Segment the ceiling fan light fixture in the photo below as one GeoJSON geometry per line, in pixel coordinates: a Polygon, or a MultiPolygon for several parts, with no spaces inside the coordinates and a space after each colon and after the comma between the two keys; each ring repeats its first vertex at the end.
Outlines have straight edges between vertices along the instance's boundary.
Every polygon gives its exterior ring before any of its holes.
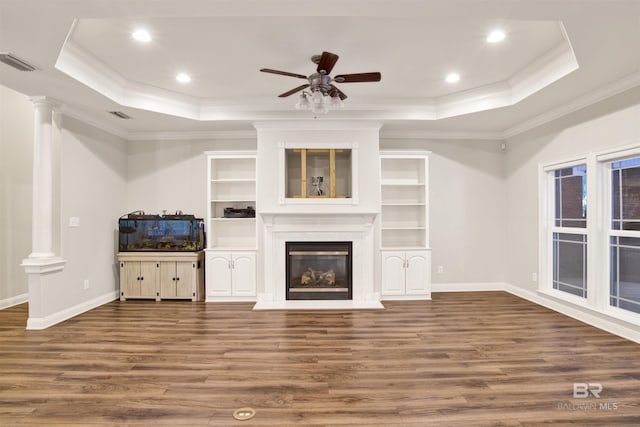
{"type": "Polygon", "coordinates": [[[309,101],[307,93],[303,92],[300,96],[299,101],[295,104],[295,108],[299,110],[308,110],[312,107],[309,101]]]}
{"type": "Polygon", "coordinates": [[[330,106],[335,109],[339,109],[344,108],[344,104],[337,93],[336,93],[331,97],[330,102],[330,106]]]}
{"type": "Polygon", "coordinates": [[[323,103],[323,97],[324,99],[322,92],[319,90],[315,90],[312,95],[312,101],[314,104],[318,104],[323,103]]]}
{"type": "Polygon", "coordinates": [[[314,113],[326,113],[331,109],[337,109],[344,108],[344,101],[348,96],[332,83],[377,82],[381,80],[381,72],[375,72],[344,74],[331,77],[330,74],[339,57],[335,54],[325,51],[320,55],[313,55],[311,59],[317,66],[316,71],[309,76],[266,68],[261,69],[259,71],[274,74],[288,76],[307,80],[308,83],[303,84],[277,96],[282,97],[287,97],[295,93],[301,92],[300,97],[294,107],[299,110],[310,110],[314,113]]]}

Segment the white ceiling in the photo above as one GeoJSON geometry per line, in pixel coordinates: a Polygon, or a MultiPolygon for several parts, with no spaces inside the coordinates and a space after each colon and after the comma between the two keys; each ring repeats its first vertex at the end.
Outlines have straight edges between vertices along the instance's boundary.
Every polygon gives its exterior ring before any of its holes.
{"type": "Polygon", "coordinates": [[[479,1],[475,0],[326,0],[321,3],[301,0],[79,0],[28,2],[21,0],[0,0],[0,52],[10,52],[39,68],[36,72],[20,72],[0,63],[0,84],[29,95],[46,95],[60,102],[66,113],[133,139],[156,134],[250,130],[252,121],[310,119],[314,114],[293,110],[297,97],[277,98],[279,94],[300,85],[305,80],[258,72],[262,67],[309,75],[316,69],[309,56],[328,50],[341,56],[331,75],[378,71],[383,74],[380,83],[336,83],[348,96],[343,110],[329,112],[318,119],[374,120],[384,124],[383,132],[413,132],[434,136],[503,138],[606,97],[640,85],[640,0],[479,1]],[[492,28],[502,28],[508,36],[503,43],[490,45],[484,39],[492,28]],[[146,45],[131,39],[132,30],[144,26],[154,39],[146,45]],[[175,75],[181,71],[189,72],[193,79],[187,86],[175,82],[175,75]],[[446,73],[457,71],[462,80],[454,85],[443,82],[446,73]],[[106,111],[119,110],[131,115],[131,120],[116,119],[106,111]]]}

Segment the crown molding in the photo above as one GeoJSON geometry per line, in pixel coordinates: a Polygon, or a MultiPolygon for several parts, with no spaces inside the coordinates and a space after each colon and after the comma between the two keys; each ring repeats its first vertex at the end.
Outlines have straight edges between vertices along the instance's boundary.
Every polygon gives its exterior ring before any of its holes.
{"type": "Polygon", "coordinates": [[[601,88],[577,98],[572,102],[544,113],[510,128],[502,132],[502,139],[508,139],[538,127],[572,113],[602,101],[612,96],[617,95],[640,85],[640,71],[632,74],[601,88]]]}
{"type": "Polygon", "coordinates": [[[64,115],[78,120],[86,124],[123,139],[128,140],[129,134],[124,130],[118,128],[99,120],[80,109],[65,104],[60,107],[60,112],[64,115]]]}
{"type": "Polygon", "coordinates": [[[240,130],[236,131],[197,131],[175,132],[131,132],[127,134],[128,141],[181,141],[204,140],[231,140],[252,139],[256,139],[258,133],[254,130],[240,130]]]}
{"type": "MultiPolygon", "coordinates": [[[[640,72],[636,72],[610,84],[580,97],[569,103],[520,123],[503,131],[487,132],[476,132],[472,131],[464,132],[455,131],[385,130],[383,125],[380,131],[380,138],[390,139],[479,140],[506,140],[541,126],[592,105],[636,87],[640,85],[640,72]]],[[[227,140],[254,139],[258,133],[254,130],[223,131],[139,132],[130,132],[113,126],[95,118],[80,109],[72,107],[66,104],[62,104],[57,107],[62,114],[72,117],[101,130],[129,141],[165,141],[214,140],[226,139],[227,140]]],[[[254,126],[258,126],[264,129],[272,129],[283,128],[284,123],[292,124],[297,121],[285,121],[275,120],[269,121],[254,122],[254,126]]],[[[379,127],[383,121],[371,121],[366,127],[379,127]]],[[[302,124],[298,123],[295,128],[302,128],[302,124]]],[[[353,122],[366,123],[362,119],[353,122]]],[[[343,122],[349,123],[350,119],[343,122]]]]}
{"type": "Polygon", "coordinates": [[[502,132],[478,132],[436,131],[423,131],[409,130],[405,131],[401,130],[384,131],[384,127],[380,134],[380,139],[398,139],[405,140],[409,139],[420,140],[476,140],[499,141],[504,139],[502,132]]]}

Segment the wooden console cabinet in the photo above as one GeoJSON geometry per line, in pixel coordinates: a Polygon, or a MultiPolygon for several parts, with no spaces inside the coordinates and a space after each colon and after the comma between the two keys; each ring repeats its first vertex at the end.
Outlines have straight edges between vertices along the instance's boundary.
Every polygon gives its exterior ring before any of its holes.
{"type": "Polygon", "coordinates": [[[204,299],[204,252],[121,252],[117,254],[120,272],[120,300],[124,301],[128,299],[154,299],[158,301],[164,299],[188,299],[194,301],[200,301],[204,299]]]}

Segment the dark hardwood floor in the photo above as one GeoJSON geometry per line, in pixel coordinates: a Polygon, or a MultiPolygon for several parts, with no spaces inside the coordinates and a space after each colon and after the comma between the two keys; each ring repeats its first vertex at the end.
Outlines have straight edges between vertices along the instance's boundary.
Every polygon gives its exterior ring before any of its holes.
{"type": "Polygon", "coordinates": [[[0,311],[0,425],[132,425],[245,426],[256,425],[507,426],[640,426],[640,345],[602,331],[502,292],[478,293],[437,293],[431,302],[386,302],[384,311],[251,311],[252,304],[227,304],[137,301],[113,302],[43,331],[26,331],[26,304],[0,311]],[[603,388],[599,398],[573,398],[573,383],[600,383],[603,388]],[[231,418],[235,409],[247,406],[256,409],[256,416],[247,422],[231,418]]]}

